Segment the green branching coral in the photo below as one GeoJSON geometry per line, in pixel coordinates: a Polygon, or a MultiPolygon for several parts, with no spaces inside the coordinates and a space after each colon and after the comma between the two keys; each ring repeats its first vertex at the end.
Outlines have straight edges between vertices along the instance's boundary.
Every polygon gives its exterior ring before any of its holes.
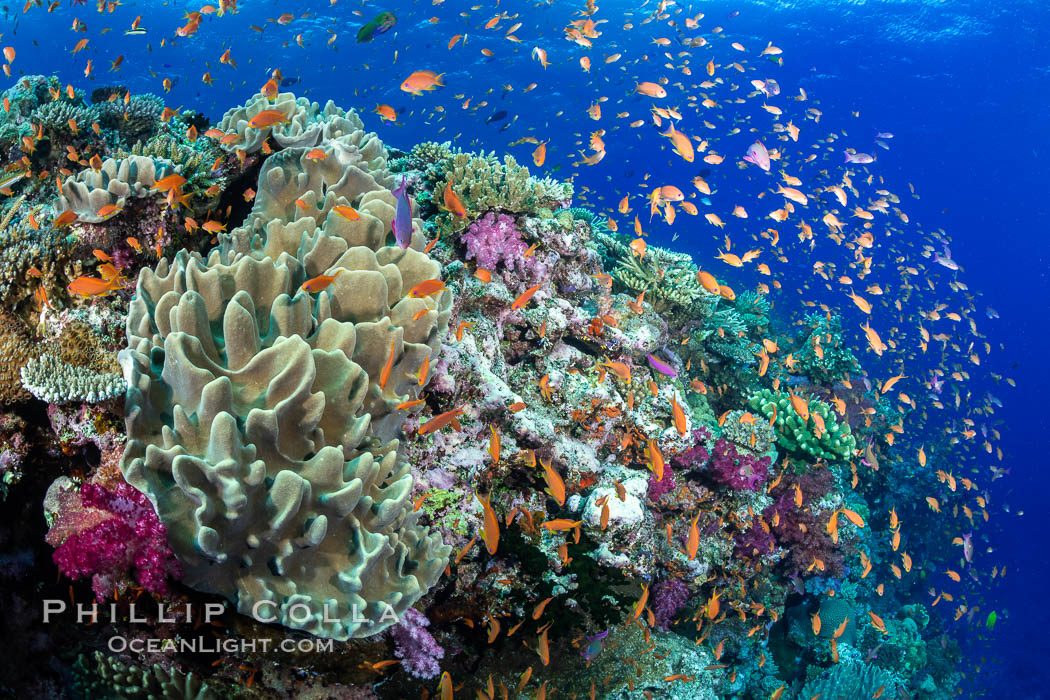
{"type": "Polygon", "coordinates": [[[720,307],[705,320],[699,335],[707,350],[741,365],[752,365],[757,362],[756,353],[759,349],[749,339],[749,329],[744,317],[732,307],[720,307]]]}
{"type": "Polygon", "coordinates": [[[882,698],[893,700],[899,697],[896,688],[897,678],[878,667],[858,661],[844,661],[824,671],[820,676],[809,681],[795,697],[807,699],[819,696],[828,700],[872,698],[879,689],[883,688],[882,698]]]}
{"type": "Polygon", "coordinates": [[[804,420],[793,407],[790,394],[782,392],[774,393],[766,388],[751,396],[749,406],[770,421],[775,416],[774,427],[777,434],[777,444],[786,450],[810,458],[819,458],[834,461],[846,460],[856,451],[856,442],[847,423],[839,421],[837,416],[827,404],[816,399],[801,399],[807,403],[808,418],[804,420]]]}
{"type": "Polygon", "coordinates": [[[851,374],[859,371],[859,364],[852,351],[842,336],[842,318],[837,315],[829,316],[817,313],[806,316],[804,325],[808,332],[795,354],[800,372],[806,375],[815,382],[829,385],[842,380],[851,374]]]}
{"type": "Polygon", "coordinates": [[[770,303],[767,296],[751,290],[746,290],[738,294],[733,304],[734,308],[740,315],[745,325],[752,331],[756,330],[769,324],[770,303]]]}
{"type": "Polygon", "coordinates": [[[74,687],[81,698],[109,698],[115,700],[215,700],[219,697],[204,681],[192,673],[187,673],[176,668],[166,669],[158,664],[146,669],[132,664],[126,664],[115,658],[96,651],[93,656],[81,654],[73,665],[74,687]]]}
{"type": "Polygon", "coordinates": [[[645,300],[659,313],[673,312],[685,318],[706,318],[712,313],[719,298],[703,289],[696,278],[697,268],[688,254],[675,252],[655,246],[648,246],[644,255],[641,259],[630,250],[628,237],[594,231],[594,238],[606,263],[605,267],[619,285],[635,294],[646,292],[645,300]]]}
{"type": "Polygon", "coordinates": [[[411,501],[413,477],[398,447],[405,412],[396,406],[419,395],[421,387],[415,374],[423,361],[434,361],[447,330],[452,300],[450,291],[419,298],[407,294],[416,283],[441,277],[441,266],[425,253],[418,219],[407,251],[387,241],[396,201],[386,185],[385,150],[377,140],[358,133],[321,143],[325,159],[307,158],[313,147],[288,148],[268,158],[260,170],[254,206],[244,225],[224,235],[206,258],[184,251],[141,272],[128,315],[129,346],[122,361],[129,384],[126,409],[128,442],[120,467],[127,481],[150,497],[167,529],[171,546],[184,568],[183,584],[233,600],[240,612],[339,640],[374,635],[392,624],[439,579],[451,549],[418,523],[411,501]],[[305,280],[343,270],[325,289],[312,295],[301,288],[305,280]],[[360,217],[352,222],[334,212],[336,206],[354,206],[360,217]]]}

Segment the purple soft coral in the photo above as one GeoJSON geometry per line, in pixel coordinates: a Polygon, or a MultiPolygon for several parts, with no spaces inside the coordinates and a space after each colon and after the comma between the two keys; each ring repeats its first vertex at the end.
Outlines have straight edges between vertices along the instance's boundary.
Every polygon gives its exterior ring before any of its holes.
{"type": "Polygon", "coordinates": [[[689,590],[685,583],[676,578],[671,578],[661,581],[653,590],[653,612],[657,627],[666,631],[670,626],[674,617],[686,602],[689,596],[689,590]]]}
{"type": "Polygon", "coordinates": [[[654,501],[658,501],[660,497],[674,490],[676,486],[674,475],[670,464],[665,462],[661,480],[657,481],[655,473],[650,475],[648,483],[648,497],[654,501]]]}
{"type": "Polygon", "coordinates": [[[529,248],[521,239],[520,233],[515,229],[515,219],[509,215],[490,212],[472,224],[467,232],[461,236],[467,250],[466,258],[475,260],[480,267],[494,272],[501,263],[510,272],[522,276],[526,271],[526,259],[522,254],[529,248]]]}
{"type": "Polygon", "coordinates": [[[397,625],[392,628],[392,635],[396,645],[395,656],[402,659],[402,665],[414,678],[429,679],[437,676],[440,671],[439,660],[444,657],[445,651],[438,643],[426,628],[431,623],[424,614],[413,608],[409,608],[397,625]]]}
{"type": "Polygon", "coordinates": [[[771,460],[768,456],[758,457],[738,452],[736,446],[720,437],[715,444],[709,468],[712,475],[719,483],[734,489],[742,490],[757,491],[762,483],[766,480],[771,460]]]}
{"type": "Polygon", "coordinates": [[[48,535],[48,542],[58,546],[52,558],[63,574],[74,579],[89,575],[98,601],[106,600],[128,578],[131,570],[135,569],[135,579],[148,592],[166,594],[168,576],[181,577],[181,569],[168,546],[165,529],[146,496],[126,483],[121,483],[112,491],[88,482],[76,493],[67,498],[48,535]]]}

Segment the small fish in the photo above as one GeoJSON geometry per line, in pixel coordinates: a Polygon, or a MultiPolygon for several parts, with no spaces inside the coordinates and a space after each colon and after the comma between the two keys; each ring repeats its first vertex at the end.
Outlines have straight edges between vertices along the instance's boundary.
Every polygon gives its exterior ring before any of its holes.
{"type": "Polygon", "coordinates": [[[748,162],[753,164],[765,171],[770,171],[770,156],[765,146],[759,140],[748,147],[747,152],[743,159],[748,162]]]}
{"type": "Polygon", "coordinates": [[[308,293],[314,293],[319,292],[328,287],[341,272],[345,269],[340,267],[333,275],[319,275],[303,283],[300,288],[308,293]]]}
{"type": "Polygon", "coordinates": [[[411,203],[407,194],[407,181],[404,175],[400,186],[392,192],[396,200],[395,216],[391,223],[391,229],[395,236],[397,245],[404,250],[409,247],[412,237],[412,210],[411,203]]]}
{"type": "Polygon", "coordinates": [[[451,180],[446,185],[443,194],[443,199],[445,208],[456,217],[462,218],[466,218],[466,210],[462,203],[451,187],[451,180]]]}
{"type": "Polygon", "coordinates": [[[430,279],[417,284],[409,290],[408,296],[414,298],[420,298],[430,296],[446,289],[445,285],[442,280],[430,279]]]}
{"type": "Polygon", "coordinates": [[[869,164],[875,161],[874,156],[864,153],[852,153],[848,151],[844,151],[845,163],[864,164],[869,164]]]}

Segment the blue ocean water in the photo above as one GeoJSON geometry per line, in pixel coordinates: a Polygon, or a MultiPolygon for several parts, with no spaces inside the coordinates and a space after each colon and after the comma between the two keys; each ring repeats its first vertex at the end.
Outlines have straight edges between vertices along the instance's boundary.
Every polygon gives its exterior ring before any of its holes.
{"type": "MultiPolygon", "coordinates": [[[[927,230],[942,229],[951,239],[951,258],[960,265],[993,352],[980,369],[1014,379],[1017,386],[981,379],[971,387],[975,395],[988,390],[1003,402],[989,422],[1002,433],[1003,465],[1011,474],[990,484],[991,519],[977,556],[1008,571],[986,593],[981,610],[998,610],[1000,620],[991,632],[975,624],[960,633],[969,641],[967,696],[1038,698],[1047,696],[1047,549],[1043,515],[1049,482],[1043,470],[1050,371],[1045,358],[1050,293],[1047,288],[1050,157],[1050,105],[1043,89],[1050,75],[1050,5],[1039,0],[973,1],[898,0],[769,2],[699,2],[691,6],[753,50],[771,42],[783,50],[783,66],[769,65],[769,72],[790,94],[802,87],[822,110],[821,130],[845,132],[835,148],[849,146],[878,155],[876,171],[895,192],[904,193],[911,182],[920,198],[908,200],[907,213],[927,230]],[[872,144],[877,132],[893,132],[887,151],[872,144]]],[[[534,144],[509,145],[528,135],[549,143],[543,174],[573,178],[587,205],[613,214],[618,198],[644,178],[686,181],[696,172],[648,137],[653,127],[607,129],[605,161],[594,167],[576,165],[591,132],[621,110],[644,119],[651,101],[631,94],[636,81],[671,73],[663,67],[680,47],[671,29],[639,24],[655,3],[599,2],[603,36],[589,52],[564,40],[564,25],[577,18],[583,3],[502,3],[471,12],[469,2],[375,3],[243,3],[236,14],[205,15],[196,34],[181,39],[173,34],[197,4],[126,2],[102,14],[83,4],[4,9],[2,43],[17,48],[14,73],[54,75],[79,87],[111,85],[162,95],[169,106],[201,111],[216,123],[225,110],[248,100],[277,68],[295,94],[358,109],[388,144],[406,148],[421,140],[451,140],[464,148],[509,151],[526,164],[534,144]],[[443,73],[445,88],[413,98],[397,88],[410,71],[424,69],[443,73]],[[366,44],[353,41],[360,24],[384,10],[397,14],[397,26],[366,44]],[[398,124],[386,124],[369,112],[381,103],[395,107],[398,124]],[[478,25],[500,11],[511,15],[495,33],[478,25]],[[606,120],[599,126],[585,112],[602,96],[606,120]],[[545,49],[551,65],[545,69],[529,54],[536,45],[545,49]],[[123,34],[140,14],[146,35],[123,34]],[[518,21],[520,44],[506,40],[504,30],[518,21]],[[593,60],[590,73],[582,71],[577,60],[586,53],[593,60]],[[83,52],[69,54],[80,37],[91,39],[83,52]],[[604,65],[602,57],[616,51],[624,58],[604,65]],[[70,30],[75,18],[88,25],[84,33],[70,30]],[[446,47],[455,34],[467,35],[453,50],[446,47]],[[634,28],[622,28],[626,12],[632,12],[634,28]],[[227,48],[236,66],[219,63],[227,48]],[[653,37],[668,37],[671,45],[653,44],[653,37]],[[87,58],[95,71],[83,76],[87,58]]],[[[722,245],[720,232],[662,225],[645,223],[651,240],[711,260],[722,245]]],[[[823,286],[813,285],[797,298],[778,301],[785,309],[811,293],[818,301],[823,286]]],[[[800,278],[811,278],[811,259],[790,261],[800,278]]],[[[753,138],[745,130],[732,145],[742,154],[753,138]]],[[[762,282],[755,272],[741,272],[742,282],[762,282]]],[[[849,302],[836,288],[836,304],[849,302]]],[[[741,199],[750,185],[739,183],[741,199]]]]}

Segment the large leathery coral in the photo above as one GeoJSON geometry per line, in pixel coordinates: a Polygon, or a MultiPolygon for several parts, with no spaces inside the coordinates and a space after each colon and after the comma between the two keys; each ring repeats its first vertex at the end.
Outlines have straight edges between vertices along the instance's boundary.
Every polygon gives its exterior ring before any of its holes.
{"type": "Polygon", "coordinates": [[[447,331],[452,299],[448,291],[424,299],[407,296],[414,284],[440,276],[441,266],[423,252],[419,221],[409,250],[385,242],[396,202],[384,183],[392,181],[385,168],[372,169],[382,146],[373,135],[352,134],[319,144],[328,157],[307,157],[310,147],[290,148],[269,158],[261,168],[254,207],[244,226],[227,233],[207,258],[185,252],[141,272],[128,319],[129,350],[123,360],[129,384],[127,403],[128,445],[121,465],[126,479],[154,501],[190,587],[225,595],[243,613],[278,619],[283,625],[338,639],[369,636],[396,622],[384,603],[399,616],[433,585],[445,567],[449,548],[417,522],[410,501],[413,479],[397,448],[404,413],[395,406],[417,396],[421,388],[414,375],[425,358],[434,358],[447,331]],[[332,284],[314,296],[300,289],[306,280],[342,269],[332,284]],[[338,205],[355,207],[361,218],[352,222],[332,209],[338,205]],[[384,388],[378,382],[391,352],[395,356],[384,388]]]}
{"type": "Polygon", "coordinates": [[[370,163],[377,179],[386,175],[386,150],[372,132],[364,132],[363,124],[354,111],[346,112],[329,100],[323,108],[317,103],[290,93],[280,93],[272,100],[261,94],[256,95],[243,105],[227,111],[218,126],[224,132],[238,135],[238,139],[230,143],[220,143],[220,147],[231,153],[240,150],[250,154],[261,150],[264,142],[270,137],[282,148],[314,146],[326,141],[339,140],[358,148],[364,159],[370,163]],[[271,126],[253,127],[250,121],[264,111],[279,111],[285,115],[285,119],[271,126]]]}
{"type": "Polygon", "coordinates": [[[122,208],[129,197],[138,198],[157,193],[152,188],[156,182],[166,176],[179,172],[181,168],[164,159],[156,159],[144,156],[131,155],[123,159],[106,158],[98,171],[88,167],[74,176],[67,177],[62,186],[62,193],[56,201],[55,211],[56,216],[67,210],[73,210],[82,223],[100,223],[109,217],[97,214],[103,207],[111,204],[122,208]]]}

